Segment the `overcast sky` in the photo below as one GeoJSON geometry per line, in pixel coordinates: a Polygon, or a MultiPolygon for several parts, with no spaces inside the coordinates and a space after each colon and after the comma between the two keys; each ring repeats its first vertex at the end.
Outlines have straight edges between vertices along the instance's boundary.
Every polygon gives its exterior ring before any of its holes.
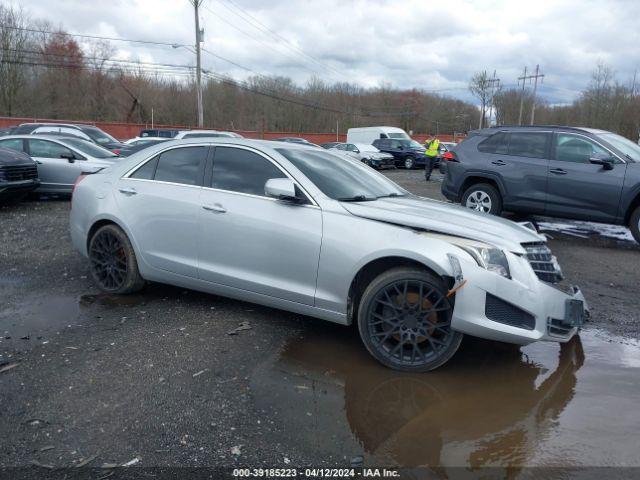
{"type": "MultiPolygon", "coordinates": [[[[421,88],[469,100],[466,86],[473,73],[480,70],[495,71],[505,87],[515,86],[524,66],[531,70],[538,63],[546,77],[538,92],[550,103],[569,103],[588,82],[592,71],[600,61],[611,67],[620,82],[630,82],[640,61],[640,1],[636,0],[543,0],[529,1],[511,0],[475,1],[453,0],[314,0],[204,0],[200,16],[205,33],[204,48],[260,74],[289,76],[301,85],[314,75],[328,82],[347,81],[374,87],[383,82],[399,88],[421,88]]],[[[190,44],[194,42],[194,10],[187,0],[20,0],[20,4],[34,18],[44,19],[73,33],[190,44]]],[[[115,42],[118,57],[145,61],[194,64],[193,55],[186,50],[115,42]]],[[[203,53],[203,68],[242,79],[252,73],[203,53]]]]}

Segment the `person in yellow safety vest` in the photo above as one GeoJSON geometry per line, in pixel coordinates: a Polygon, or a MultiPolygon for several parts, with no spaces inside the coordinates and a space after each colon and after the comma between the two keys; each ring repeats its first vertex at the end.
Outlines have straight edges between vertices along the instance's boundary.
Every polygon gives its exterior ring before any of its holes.
{"type": "Polygon", "coordinates": [[[431,137],[425,144],[426,150],[425,154],[427,158],[425,164],[425,180],[429,181],[437,158],[439,154],[439,149],[440,141],[435,137],[431,137]]]}

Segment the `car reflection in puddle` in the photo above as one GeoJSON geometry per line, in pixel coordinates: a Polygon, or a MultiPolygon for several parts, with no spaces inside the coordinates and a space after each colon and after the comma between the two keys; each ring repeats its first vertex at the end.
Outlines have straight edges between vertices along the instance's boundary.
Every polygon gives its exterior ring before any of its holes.
{"type": "Polygon", "coordinates": [[[341,465],[355,455],[365,454],[368,465],[499,467],[589,465],[637,465],[638,461],[631,439],[640,426],[637,415],[625,419],[622,412],[633,412],[640,398],[637,380],[640,355],[639,345],[613,342],[597,333],[585,333],[566,344],[541,343],[520,347],[467,338],[452,362],[442,369],[426,374],[404,374],[381,367],[368,356],[357,339],[340,328],[313,325],[302,337],[290,341],[278,358],[260,368],[251,381],[256,407],[280,423],[287,437],[281,441],[306,445],[341,465]],[[335,449],[345,453],[336,458],[335,449]]]}

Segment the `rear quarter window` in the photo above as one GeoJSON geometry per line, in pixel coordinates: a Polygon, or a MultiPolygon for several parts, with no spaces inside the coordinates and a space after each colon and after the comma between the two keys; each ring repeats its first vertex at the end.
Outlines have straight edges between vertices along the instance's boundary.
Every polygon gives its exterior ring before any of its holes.
{"type": "Polygon", "coordinates": [[[478,145],[478,150],[483,153],[506,154],[508,153],[508,134],[505,132],[501,132],[494,134],[482,141],[478,145]]]}

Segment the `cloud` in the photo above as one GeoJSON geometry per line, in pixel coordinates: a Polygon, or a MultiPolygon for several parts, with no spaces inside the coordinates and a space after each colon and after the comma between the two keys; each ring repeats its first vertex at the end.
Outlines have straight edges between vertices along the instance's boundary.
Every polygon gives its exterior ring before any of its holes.
{"type": "MultiPolygon", "coordinates": [[[[546,76],[539,93],[551,103],[569,102],[589,83],[591,73],[600,60],[610,66],[621,82],[629,80],[640,62],[640,30],[636,25],[640,12],[640,2],[629,0],[539,0],[535,2],[500,0],[473,1],[455,0],[369,0],[286,1],[282,0],[206,0],[201,10],[206,49],[260,74],[288,76],[301,85],[314,75],[327,82],[348,81],[371,87],[384,82],[399,88],[422,88],[470,100],[466,85],[473,73],[480,70],[496,71],[503,84],[514,86],[525,65],[532,70],[538,63],[546,76]]],[[[155,0],[88,2],[81,0],[60,0],[53,9],[50,2],[43,0],[22,0],[21,4],[36,18],[44,19],[75,33],[193,44],[193,9],[187,1],[155,0]]],[[[193,55],[186,50],[117,43],[118,57],[170,63],[194,64],[193,55]]],[[[203,64],[206,69],[243,79],[252,73],[204,53],[203,64]]]]}

